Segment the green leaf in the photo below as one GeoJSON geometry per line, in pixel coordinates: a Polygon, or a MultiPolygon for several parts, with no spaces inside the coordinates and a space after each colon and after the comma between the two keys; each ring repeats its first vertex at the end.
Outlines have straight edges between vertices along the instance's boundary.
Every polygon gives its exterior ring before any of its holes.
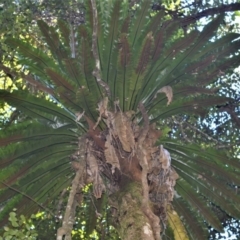
{"type": "Polygon", "coordinates": [[[4,230],[7,231],[9,231],[9,227],[5,226],[4,225],[4,230]]]}

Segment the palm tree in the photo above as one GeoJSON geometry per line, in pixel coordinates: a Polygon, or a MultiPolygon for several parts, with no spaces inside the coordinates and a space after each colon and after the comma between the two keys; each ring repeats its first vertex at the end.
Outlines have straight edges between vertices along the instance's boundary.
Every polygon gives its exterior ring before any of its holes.
{"type": "Polygon", "coordinates": [[[24,82],[24,87],[9,91],[0,90],[0,101],[14,107],[20,114],[21,118],[2,131],[0,140],[1,150],[1,184],[0,201],[5,206],[0,214],[3,225],[5,213],[16,207],[20,213],[31,214],[56,199],[62,190],[71,187],[62,227],[58,230],[57,239],[71,239],[71,231],[74,221],[75,209],[85,186],[92,184],[93,194],[97,199],[107,198],[107,203],[113,210],[113,218],[121,239],[162,239],[166,226],[171,220],[169,213],[174,209],[181,218],[191,239],[206,239],[208,234],[207,223],[221,232],[221,223],[212,209],[212,204],[216,205],[235,218],[240,218],[239,203],[240,199],[233,189],[235,185],[240,185],[239,169],[240,165],[239,160],[229,157],[224,153],[208,148],[204,143],[200,145],[192,143],[184,144],[177,139],[167,137],[163,129],[158,128],[159,124],[166,122],[169,117],[181,114],[188,115],[202,116],[213,106],[224,103],[230,99],[216,95],[217,91],[206,87],[212,82],[216,80],[220,72],[237,66],[240,57],[234,55],[240,44],[239,35],[232,33],[215,40],[211,41],[223,19],[222,15],[211,22],[200,32],[191,28],[187,34],[183,35],[178,21],[168,20],[164,17],[164,12],[158,12],[153,16],[149,14],[151,1],[143,1],[134,11],[130,11],[127,1],[97,1],[86,1],[86,23],[74,28],[61,21],[55,26],[50,26],[41,20],[37,22],[45,44],[37,48],[33,39],[9,39],[7,43],[18,50],[18,61],[25,69],[20,73],[2,65],[4,71],[20,77],[24,82]]]}

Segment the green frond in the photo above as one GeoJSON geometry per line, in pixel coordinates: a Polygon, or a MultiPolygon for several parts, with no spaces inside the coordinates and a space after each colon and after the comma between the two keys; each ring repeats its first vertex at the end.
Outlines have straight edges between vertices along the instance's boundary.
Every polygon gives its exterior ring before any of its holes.
{"type": "Polygon", "coordinates": [[[159,120],[160,119],[164,119],[168,117],[183,113],[193,113],[198,115],[203,116],[208,112],[208,108],[215,105],[221,104],[225,104],[229,99],[224,97],[216,96],[208,96],[200,95],[202,96],[197,95],[192,97],[191,95],[186,97],[186,95],[179,98],[176,96],[173,101],[170,105],[166,107],[166,96],[162,94],[158,94],[154,100],[152,102],[151,107],[147,106],[150,108],[149,114],[153,114],[153,118],[150,122],[155,122],[159,120]]]}
{"type": "Polygon", "coordinates": [[[35,48],[29,43],[24,42],[18,39],[8,39],[7,42],[12,48],[14,48],[18,49],[18,52],[20,55],[19,63],[28,66],[29,70],[34,70],[33,72],[38,75],[42,76],[46,76],[45,75],[44,69],[50,67],[55,67],[55,64],[53,60],[45,53],[39,49],[35,48]]]}
{"type": "Polygon", "coordinates": [[[164,234],[162,237],[162,240],[167,240],[171,239],[172,240],[176,240],[176,238],[174,236],[174,231],[169,225],[169,223],[166,227],[164,234]]]}
{"type": "MultiPolygon", "coordinates": [[[[37,93],[19,89],[11,92],[0,90],[0,103],[6,103],[20,111],[27,120],[16,121],[0,133],[0,164],[1,168],[0,185],[0,203],[4,204],[4,210],[0,212],[0,221],[6,221],[2,216],[15,207],[19,208],[19,212],[30,214],[41,206],[45,206],[65,188],[71,184],[74,173],[71,168],[71,160],[79,147],[79,138],[86,132],[87,122],[96,123],[100,113],[102,117],[105,110],[99,104],[105,95],[93,74],[95,63],[92,50],[93,17],[91,1],[85,1],[86,13],[86,23],[74,28],[60,19],[54,28],[43,21],[38,21],[38,26],[43,37],[44,47],[40,50],[24,40],[8,39],[7,43],[17,50],[19,63],[31,73],[27,76],[19,75],[28,83],[36,87],[37,93]],[[73,29],[76,42],[76,57],[71,59],[70,38],[73,34],[73,29]],[[87,117],[82,120],[77,119],[83,114],[87,117]]],[[[235,53],[240,46],[239,34],[231,33],[212,42],[212,38],[223,20],[222,14],[206,25],[202,31],[189,30],[184,36],[178,20],[166,20],[164,11],[157,12],[152,18],[150,14],[152,0],[144,0],[130,8],[129,1],[114,0],[105,2],[98,0],[97,4],[98,12],[98,32],[97,40],[100,62],[101,80],[107,83],[112,94],[108,98],[111,111],[117,100],[122,111],[136,110],[135,120],[141,124],[141,117],[137,107],[140,101],[144,104],[150,122],[164,121],[175,115],[192,114],[204,117],[212,106],[224,104],[232,99],[219,96],[217,89],[209,89],[207,85],[216,80],[224,71],[239,66],[239,56],[235,53]],[[167,95],[158,91],[165,86],[170,86],[173,91],[173,100],[167,106],[167,95]]],[[[233,217],[240,218],[240,196],[235,193],[233,186],[240,186],[240,159],[230,158],[223,152],[195,144],[184,144],[174,139],[161,137],[157,143],[163,145],[171,154],[171,164],[180,177],[176,184],[176,195],[172,205],[183,221],[192,239],[206,239],[208,235],[206,222],[218,230],[222,230],[221,223],[212,210],[212,203],[233,217]]],[[[101,199],[104,203],[96,201],[91,206],[90,213],[87,217],[87,232],[90,234],[96,225],[95,207],[103,208],[107,199],[101,199]]],[[[101,135],[103,144],[106,139],[104,139],[106,128],[101,135]]],[[[99,129],[104,130],[104,121],[101,121],[99,129]]]]}
{"type": "Polygon", "coordinates": [[[113,82],[113,77],[115,74],[116,68],[115,70],[117,59],[117,54],[118,50],[117,45],[119,34],[119,26],[121,23],[121,14],[120,10],[121,2],[119,0],[114,3],[113,7],[110,11],[110,17],[111,21],[107,24],[109,25],[106,29],[106,33],[103,40],[104,41],[108,43],[102,46],[103,49],[101,59],[102,59],[101,66],[102,76],[103,80],[110,84],[110,89],[113,90],[113,88],[111,85],[114,81],[113,82]],[[105,41],[107,37],[108,41],[105,41]]]}
{"type": "Polygon", "coordinates": [[[197,169],[197,170],[187,164],[182,163],[184,162],[177,161],[177,159],[174,159],[174,167],[177,171],[180,176],[190,184],[195,189],[196,193],[200,194],[208,199],[213,203],[218,206],[225,211],[231,216],[232,216],[239,219],[240,215],[238,212],[238,208],[237,205],[233,202],[228,202],[229,198],[233,193],[229,192],[231,191],[226,191],[224,186],[221,187],[221,189],[217,189],[216,186],[209,185],[212,184],[212,183],[210,178],[207,178],[207,182],[203,180],[202,181],[203,173],[202,175],[202,170],[197,169]],[[192,174],[193,172],[197,175],[192,174]]]}
{"type": "Polygon", "coordinates": [[[178,39],[173,42],[167,49],[165,53],[166,56],[171,57],[174,59],[180,54],[181,54],[181,51],[183,51],[191,46],[191,44],[195,42],[195,41],[199,36],[199,32],[197,31],[192,31],[186,36],[178,39]]]}
{"type": "Polygon", "coordinates": [[[146,35],[143,34],[145,28],[146,28],[150,21],[149,22],[150,16],[149,12],[151,1],[152,0],[142,0],[136,7],[136,12],[134,12],[134,15],[132,20],[130,24],[130,35],[129,37],[131,46],[135,49],[135,45],[138,41],[143,42],[141,41],[142,39],[140,38],[145,38],[146,35]]]}
{"type": "Polygon", "coordinates": [[[130,45],[128,39],[127,34],[123,33],[120,35],[119,44],[119,50],[117,66],[118,72],[116,72],[116,76],[114,82],[115,85],[113,95],[120,100],[120,107],[125,111],[129,105],[129,99],[128,95],[129,89],[129,80],[131,77],[132,72],[133,74],[133,64],[131,60],[132,58],[132,54],[130,45]]]}
{"type": "Polygon", "coordinates": [[[44,71],[46,71],[46,74],[49,78],[55,85],[55,94],[58,96],[60,96],[60,98],[65,107],[68,107],[68,109],[73,109],[76,111],[82,111],[82,106],[77,104],[76,101],[76,93],[77,85],[74,84],[70,79],[58,72],[53,69],[48,68],[44,71]]]}
{"type": "Polygon", "coordinates": [[[59,140],[59,136],[51,136],[46,140],[45,138],[37,141],[30,142],[24,143],[20,143],[13,145],[9,145],[2,150],[0,154],[1,154],[1,161],[0,163],[1,167],[7,166],[7,165],[11,164],[14,160],[27,158],[28,157],[44,150],[50,149],[55,147],[58,145],[62,146],[62,149],[66,149],[66,150],[70,149],[74,152],[77,143],[71,141],[75,138],[63,136],[65,137],[60,139],[59,140]],[[70,142],[72,146],[64,146],[69,144],[70,142]]]}
{"type": "MultiPolygon", "coordinates": [[[[41,177],[41,180],[36,181],[38,188],[33,185],[26,184],[25,186],[20,185],[14,185],[14,189],[22,193],[17,195],[18,199],[13,205],[18,209],[18,214],[24,214],[28,216],[35,212],[40,208],[46,211],[50,211],[45,207],[49,202],[49,200],[57,196],[63,188],[65,188],[70,185],[71,179],[67,174],[69,171],[69,167],[67,172],[58,168],[57,171],[50,171],[47,177],[41,177]],[[34,199],[34,202],[31,200],[34,199]]],[[[11,208],[7,211],[12,210],[11,208]]],[[[1,200],[2,195],[0,195],[1,200]]],[[[28,182],[28,179],[25,180],[28,182]]],[[[33,178],[34,180],[34,175],[33,178]]]]}
{"type": "Polygon", "coordinates": [[[203,46],[211,37],[215,36],[215,33],[220,25],[223,21],[224,15],[222,14],[218,16],[206,25],[200,35],[196,43],[195,48],[201,46],[203,46]]]}
{"type": "Polygon", "coordinates": [[[139,48],[140,52],[138,54],[134,53],[132,54],[136,54],[137,58],[134,58],[137,60],[136,65],[135,71],[134,71],[132,76],[131,77],[131,81],[129,81],[129,83],[127,87],[129,88],[129,92],[127,96],[128,97],[130,98],[129,104],[129,109],[136,109],[138,103],[136,101],[136,97],[139,92],[141,88],[148,69],[149,68],[149,64],[151,64],[151,60],[153,44],[153,39],[152,32],[151,32],[149,33],[148,33],[144,40],[140,49],[139,48]]]}
{"type": "MultiPolygon", "coordinates": [[[[187,36],[179,39],[175,41],[169,46],[165,46],[161,43],[162,41],[167,42],[170,40],[165,37],[166,31],[160,31],[155,42],[160,45],[155,46],[155,49],[153,55],[153,60],[152,65],[147,74],[142,87],[142,94],[139,96],[138,101],[148,95],[147,103],[151,101],[152,98],[160,88],[166,85],[170,85],[172,86],[182,79],[182,77],[177,77],[173,72],[174,67],[177,67],[175,63],[183,54],[182,52],[186,51],[194,42],[198,35],[198,32],[194,31],[187,36]],[[172,83],[172,79],[174,79],[174,84],[172,83]]],[[[177,74],[181,76],[182,71],[178,71],[177,74]]],[[[168,25],[174,24],[173,22],[168,25]]],[[[181,66],[183,69],[182,65],[181,66]]]]}
{"type": "Polygon", "coordinates": [[[191,205],[195,210],[196,212],[200,212],[203,219],[207,221],[209,225],[210,225],[218,231],[220,232],[224,229],[223,228],[220,221],[219,220],[215,215],[213,211],[211,210],[211,206],[208,205],[210,204],[206,202],[206,199],[201,198],[197,193],[196,195],[196,190],[193,189],[187,182],[182,179],[181,179],[177,182],[176,189],[177,193],[181,195],[187,203],[191,205]]]}
{"type": "Polygon", "coordinates": [[[229,45],[225,46],[223,50],[218,54],[218,58],[221,59],[225,59],[223,58],[227,56],[231,57],[236,54],[236,49],[239,49],[240,45],[240,40],[236,40],[236,41],[230,43],[229,45]]]}
{"type": "Polygon", "coordinates": [[[203,240],[207,239],[208,235],[208,230],[207,232],[206,226],[198,217],[197,215],[192,212],[186,204],[179,198],[174,198],[173,204],[174,208],[178,213],[181,219],[182,216],[183,218],[183,222],[192,240],[203,240]]]}
{"type": "Polygon", "coordinates": [[[86,113],[88,117],[95,121],[97,120],[98,112],[97,114],[97,109],[96,107],[98,102],[95,99],[94,93],[85,88],[80,88],[76,93],[76,102],[80,104],[79,105],[81,104],[82,107],[86,113]]]}
{"type": "MultiPolygon", "coordinates": [[[[187,145],[183,145],[177,141],[172,139],[161,139],[161,143],[171,152],[172,160],[172,164],[174,168],[183,179],[190,184],[193,189],[189,189],[185,186],[180,189],[179,194],[183,197],[184,201],[190,202],[188,195],[190,192],[196,190],[192,194],[203,196],[210,201],[223,209],[230,215],[237,218],[240,216],[238,203],[240,200],[239,196],[235,193],[235,189],[230,185],[232,184],[239,185],[240,178],[236,173],[240,171],[239,164],[239,160],[235,159],[231,159],[231,162],[235,162],[235,165],[230,165],[228,157],[222,152],[208,148],[202,149],[196,144],[187,145]]],[[[181,181],[178,182],[181,186],[181,181]]]]}
{"type": "Polygon", "coordinates": [[[240,57],[238,56],[233,56],[229,58],[222,62],[214,64],[211,64],[211,67],[209,67],[203,71],[195,75],[195,73],[192,73],[192,79],[195,83],[197,79],[198,80],[197,83],[198,86],[205,86],[210,83],[217,79],[218,76],[220,76],[225,73],[226,70],[230,68],[234,69],[235,68],[239,66],[240,57]]]}
{"type": "Polygon", "coordinates": [[[97,221],[96,214],[96,204],[95,206],[97,200],[93,199],[95,200],[91,200],[95,202],[91,203],[91,201],[88,205],[87,213],[88,213],[86,217],[86,219],[84,219],[86,222],[86,235],[90,235],[92,233],[96,226],[97,221]]]}
{"type": "MultiPolygon", "coordinates": [[[[70,37],[70,30],[68,24],[60,19],[58,19],[58,21],[57,25],[59,28],[60,33],[61,37],[62,38],[64,43],[66,46],[70,46],[69,35],[70,37]]],[[[69,54],[68,56],[70,56],[69,54]]]]}
{"type": "Polygon", "coordinates": [[[63,122],[71,123],[76,124],[76,123],[73,116],[62,108],[51,102],[44,99],[40,99],[39,97],[32,96],[29,92],[17,90],[15,90],[11,93],[4,90],[0,90],[0,97],[1,101],[7,102],[8,104],[17,108],[21,111],[25,112],[26,114],[30,116],[34,116],[37,118],[42,118],[50,121],[54,121],[46,115],[46,113],[53,117],[57,117],[63,122]]]}
{"type": "Polygon", "coordinates": [[[199,168],[205,168],[207,172],[211,171],[209,177],[216,174],[220,179],[222,178],[226,182],[230,183],[234,183],[239,186],[240,177],[235,172],[240,170],[239,166],[240,162],[238,159],[229,159],[225,153],[220,151],[215,150],[211,148],[205,148],[204,150],[196,144],[191,144],[183,146],[183,145],[176,143],[172,140],[164,142],[171,148],[171,151],[173,151],[179,155],[188,159],[199,168]]]}
{"type": "Polygon", "coordinates": [[[123,34],[127,34],[129,31],[130,20],[130,16],[128,16],[124,19],[121,29],[120,33],[121,32],[123,34]]]}
{"type": "Polygon", "coordinates": [[[0,219],[1,225],[3,225],[7,224],[8,219],[6,217],[11,210],[12,212],[12,208],[13,210],[17,204],[21,201],[22,197],[20,194],[19,194],[14,197],[15,198],[10,199],[5,203],[4,207],[0,213],[0,219]]]}
{"type": "Polygon", "coordinates": [[[208,77],[210,75],[213,81],[219,74],[219,69],[221,73],[225,69],[220,66],[225,65],[228,61],[233,62],[235,61],[231,58],[235,58],[234,59],[238,58],[237,62],[238,60],[239,62],[239,57],[235,56],[234,56],[236,51],[240,46],[240,40],[239,42],[238,40],[224,45],[224,43],[220,46],[219,47],[217,42],[216,46],[222,50],[217,49],[213,49],[215,48],[214,44],[209,44],[212,48],[207,51],[203,50],[196,59],[196,61],[191,64],[186,68],[186,72],[190,72],[193,75],[197,75],[200,80],[198,84],[202,82],[206,85],[206,81],[205,78],[201,79],[202,78],[198,75],[200,74],[204,74],[208,77]],[[211,74],[214,70],[218,70],[217,74],[212,76],[211,74]]]}
{"type": "Polygon", "coordinates": [[[182,97],[191,96],[197,96],[203,94],[209,95],[213,95],[216,94],[217,90],[218,89],[210,89],[196,86],[196,85],[194,86],[182,84],[180,84],[176,86],[173,91],[174,91],[174,97],[178,98],[182,97]]]}
{"type": "Polygon", "coordinates": [[[69,79],[68,81],[66,77],[61,75],[60,73],[55,71],[55,70],[50,68],[46,68],[46,73],[52,81],[57,87],[64,87],[69,94],[74,94],[74,90],[76,87],[77,86],[72,83],[69,79]]]}
{"type": "Polygon", "coordinates": [[[92,6],[91,1],[87,1],[85,2],[86,14],[86,28],[90,30],[91,34],[92,33],[93,25],[93,17],[92,6]]]}
{"type": "Polygon", "coordinates": [[[199,59],[196,63],[190,64],[192,65],[187,68],[187,71],[192,74],[197,74],[203,70],[207,70],[206,69],[214,60],[215,62],[215,55],[213,55],[213,54],[208,56],[204,59],[199,61],[199,59]]]}
{"type": "Polygon", "coordinates": [[[155,36],[164,29],[161,29],[166,26],[163,26],[165,20],[164,19],[165,14],[163,10],[159,10],[161,11],[156,12],[154,16],[151,16],[151,18],[150,22],[147,26],[145,31],[145,35],[146,34],[150,32],[153,32],[154,37],[155,36]]]}
{"type": "Polygon", "coordinates": [[[31,212],[29,211],[36,212],[39,210],[39,209],[47,211],[48,210],[43,207],[44,206],[38,205],[29,198],[24,195],[19,194],[20,201],[19,199],[19,201],[16,205],[15,203],[15,208],[17,209],[16,213],[19,215],[24,214],[24,216],[30,217],[31,216],[31,212]],[[21,207],[22,206],[24,207],[21,207]]]}
{"type": "Polygon", "coordinates": [[[233,41],[237,39],[237,37],[238,39],[240,34],[234,33],[230,33],[220,38],[215,41],[209,41],[204,44],[206,44],[198,54],[196,54],[196,59],[198,59],[203,56],[210,53],[211,55],[214,51],[216,53],[221,52],[223,46],[228,45],[232,45],[233,41]]]}
{"type": "Polygon", "coordinates": [[[95,62],[91,48],[92,48],[91,44],[91,36],[83,26],[80,26],[78,30],[79,34],[81,38],[79,46],[80,66],[80,70],[82,74],[83,78],[80,78],[79,81],[81,81],[81,86],[85,88],[86,87],[87,87],[89,91],[94,92],[93,97],[95,101],[100,101],[102,94],[100,87],[97,82],[95,78],[93,77],[92,73],[95,67],[95,62]]]}
{"type": "MultiPolygon", "coordinates": [[[[33,183],[36,183],[37,183],[38,187],[38,190],[32,183],[31,185],[27,187],[26,192],[27,193],[35,199],[40,202],[45,202],[51,193],[53,189],[57,184],[61,185],[66,182],[66,179],[62,177],[64,176],[68,177],[70,171],[70,165],[69,163],[65,163],[54,167],[54,168],[49,170],[39,177],[41,177],[40,181],[35,179],[33,183]]],[[[70,174],[73,175],[73,174],[74,173],[70,174]]]]}
{"type": "Polygon", "coordinates": [[[47,43],[50,50],[52,54],[58,62],[61,62],[61,60],[66,58],[68,57],[68,53],[66,52],[64,47],[61,41],[60,40],[59,36],[55,29],[47,24],[47,23],[41,20],[38,20],[37,23],[40,30],[45,39],[46,43],[47,43]]]}
{"type": "MultiPolygon", "coordinates": [[[[105,18],[102,11],[98,14],[100,14],[99,20],[101,24],[101,29],[99,29],[98,39],[98,43],[101,63],[102,79],[104,81],[109,85],[112,95],[113,100],[120,99],[120,104],[123,109],[125,108],[124,104],[125,104],[124,100],[123,100],[125,93],[123,95],[123,91],[125,82],[125,78],[126,68],[121,65],[119,70],[117,69],[119,60],[119,58],[123,59],[123,55],[126,49],[126,43],[128,43],[127,34],[124,35],[123,32],[128,30],[128,26],[129,22],[128,13],[129,9],[127,7],[129,2],[116,0],[117,1],[113,1],[112,7],[108,6],[104,11],[108,11],[108,15],[111,20],[109,23],[105,23],[105,18]],[[123,70],[125,73],[122,73],[123,70]]],[[[101,9],[104,7],[99,2],[99,8],[101,9]]]]}
{"type": "Polygon", "coordinates": [[[239,165],[240,161],[237,159],[229,159],[225,153],[220,151],[215,150],[211,148],[206,148],[204,149],[204,153],[203,155],[202,150],[199,146],[192,144],[186,145],[184,146],[180,144],[180,145],[175,143],[171,140],[172,141],[166,141],[165,143],[169,146],[171,146],[171,150],[172,150],[178,151],[179,155],[182,155],[182,157],[186,157],[188,153],[192,155],[197,154],[195,157],[189,156],[189,159],[191,159],[193,163],[201,163],[201,167],[206,166],[206,169],[211,169],[211,173],[214,174],[216,170],[217,173],[218,171],[218,175],[226,178],[225,181],[230,181],[234,180],[238,185],[240,177],[236,174],[235,170],[236,171],[240,171],[239,165]]]}
{"type": "Polygon", "coordinates": [[[152,55],[152,51],[153,39],[152,32],[149,32],[146,37],[144,43],[142,47],[142,51],[140,52],[140,56],[138,58],[138,62],[136,68],[136,74],[141,75],[145,72],[146,69],[148,64],[149,64],[151,53],[152,55]]]}
{"type": "Polygon", "coordinates": [[[79,88],[84,86],[87,87],[86,81],[85,80],[83,76],[83,74],[81,70],[81,66],[78,61],[77,59],[71,58],[72,59],[67,59],[63,60],[63,63],[66,70],[69,75],[69,77],[77,86],[79,88]]]}
{"type": "Polygon", "coordinates": [[[44,138],[46,139],[51,136],[61,137],[63,138],[68,137],[77,139],[77,134],[73,132],[69,131],[65,129],[58,129],[57,131],[52,128],[48,126],[44,126],[44,125],[37,122],[31,121],[27,121],[29,122],[18,123],[20,124],[10,126],[7,130],[9,131],[5,132],[4,131],[0,133],[0,146],[5,146],[12,143],[19,142],[36,140],[36,141],[40,140],[44,138]]]}
{"type": "Polygon", "coordinates": [[[163,52],[164,38],[163,32],[161,31],[159,31],[155,38],[153,52],[152,57],[153,61],[157,61],[160,57],[160,56],[163,52]]]}
{"type": "MultiPolygon", "coordinates": [[[[15,167],[15,170],[9,175],[4,174],[5,178],[0,180],[11,186],[9,189],[5,184],[0,184],[7,189],[5,189],[0,191],[0,201],[3,202],[8,201],[12,198],[19,192],[24,196],[23,200],[18,202],[14,202],[15,206],[14,207],[20,208],[20,212],[24,212],[26,214],[31,214],[31,211],[36,211],[39,205],[44,206],[55,196],[64,188],[70,185],[72,172],[69,162],[71,154],[76,150],[78,145],[73,143],[77,140],[75,136],[68,138],[65,134],[61,136],[57,134],[55,137],[51,137],[35,139],[32,144],[30,140],[25,144],[15,144],[15,150],[7,151],[12,145],[4,148],[4,152],[8,152],[8,155],[14,162],[4,170],[15,167]],[[27,199],[26,196],[30,196],[36,202],[29,201],[31,202],[26,203],[27,199]],[[28,204],[27,208],[20,204],[28,204]]],[[[2,164],[2,161],[6,155],[0,157],[2,164]]],[[[54,131],[57,133],[58,129],[54,131]]]]}
{"type": "MultiPolygon", "coordinates": [[[[156,62],[160,59],[162,59],[163,55],[168,55],[164,53],[172,44],[172,38],[174,33],[178,30],[179,30],[179,24],[175,21],[169,21],[171,20],[163,22],[161,28],[157,27],[158,31],[153,31],[155,39],[155,44],[153,53],[153,57],[154,62],[156,62]]],[[[153,67],[154,71],[156,70],[156,65],[151,66],[153,67]]],[[[159,15],[162,16],[163,13],[159,15]]],[[[171,48],[174,49],[176,48],[171,48]]]]}
{"type": "Polygon", "coordinates": [[[103,215],[104,214],[103,211],[106,204],[106,198],[107,198],[106,194],[102,194],[104,195],[99,199],[90,199],[89,204],[87,204],[86,209],[87,214],[84,219],[85,222],[86,220],[86,236],[90,235],[93,231],[95,228],[97,223],[96,212],[97,211],[98,213],[103,215]]]}
{"type": "MultiPolygon", "coordinates": [[[[212,36],[222,20],[222,16],[220,16],[206,26],[203,31],[202,31],[193,45],[189,44],[190,47],[182,54],[181,54],[176,58],[167,58],[172,62],[167,63],[167,64],[162,76],[158,79],[162,82],[160,86],[168,85],[172,86],[175,82],[180,80],[181,76],[185,75],[185,72],[183,67],[185,63],[190,61],[191,62],[194,57],[194,56],[208,39],[212,36]]],[[[194,35],[189,35],[191,40],[193,36],[193,40],[194,40],[196,36],[194,35]]],[[[157,88],[154,93],[154,95],[157,90],[157,88]]]]}
{"type": "MultiPolygon", "coordinates": [[[[68,169],[69,169],[69,174],[71,173],[70,168],[71,167],[69,163],[69,157],[72,153],[74,149],[72,148],[62,148],[62,145],[57,145],[50,147],[46,153],[43,153],[39,152],[34,155],[28,159],[28,169],[24,170],[29,174],[25,175],[20,176],[22,177],[17,179],[14,178],[15,182],[19,179],[18,185],[24,188],[28,186],[33,185],[36,181],[40,181],[44,178],[46,174],[55,170],[59,167],[63,165],[68,169]],[[42,160],[43,162],[44,160],[44,164],[40,164],[42,160]]],[[[8,179],[9,182],[12,179],[8,179]]]]}

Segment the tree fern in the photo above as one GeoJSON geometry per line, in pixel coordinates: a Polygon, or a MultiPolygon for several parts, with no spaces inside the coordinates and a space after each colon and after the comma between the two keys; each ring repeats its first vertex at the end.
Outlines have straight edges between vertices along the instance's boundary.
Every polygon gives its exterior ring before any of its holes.
{"type": "MultiPolygon", "coordinates": [[[[239,159],[229,157],[226,153],[214,151],[203,144],[184,144],[180,141],[162,136],[163,130],[157,129],[155,124],[167,121],[170,117],[185,114],[204,117],[212,106],[228,102],[230,98],[220,96],[218,89],[210,89],[208,84],[217,80],[219,70],[224,71],[237,66],[239,62],[239,56],[233,54],[239,47],[238,34],[229,34],[212,42],[212,38],[222,22],[223,16],[216,17],[201,32],[194,30],[178,38],[180,22],[173,20],[165,20],[164,11],[157,12],[154,17],[149,16],[151,1],[142,1],[133,12],[126,1],[115,0],[110,3],[106,1],[97,1],[98,18],[96,47],[91,34],[95,31],[93,21],[95,10],[91,0],[86,2],[86,24],[74,27],[60,21],[53,27],[41,21],[37,22],[47,48],[38,49],[26,40],[9,39],[8,43],[17,49],[17,59],[30,73],[22,72],[20,77],[39,87],[34,93],[24,86],[13,91],[0,90],[0,102],[9,104],[21,112],[27,118],[19,119],[4,130],[0,137],[0,163],[2,170],[0,190],[0,202],[6,207],[1,214],[2,223],[5,223],[4,215],[15,205],[22,212],[28,214],[42,206],[47,206],[62,190],[70,185],[74,175],[79,177],[77,188],[73,183],[72,188],[80,192],[89,183],[93,184],[92,193],[97,198],[106,197],[103,204],[117,202],[118,209],[124,209],[125,194],[127,190],[133,198],[143,193],[142,197],[135,200],[144,217],[148,220],[156,239],[160,239],[160,223],[163,227],[167,221],[167,206],[171,204],[182,218],[191,239],[206,239],[207,234],[205,221],[221,231],[221,223],[211,210],[211,204],[215,204],[234,217],[240,217],[239,196],[235,194],[232,186],[240,184],[239,172],[240,168],[239,159]],[[99,77],[96,74],[95,49],[99,54],[99,77]],[[75,52],[73,57],[70,39],[74,32],[75,52]],[[160,90],[165,87],[173,91],[173,100],[166,91],[160,90]],[[124,200],[119,201],[113,200],[117,196],[124,200]],[[171,155],[171,163],[168,157],[168,151],[171,155]],[[153,208],[148,205],[151,199],[153,208]]],[[[93,207],[89,218],[89,234],[95,226],[93,207]]],[[[9,68],[1,66],[4,71],[11,72],[9,68]]]]}

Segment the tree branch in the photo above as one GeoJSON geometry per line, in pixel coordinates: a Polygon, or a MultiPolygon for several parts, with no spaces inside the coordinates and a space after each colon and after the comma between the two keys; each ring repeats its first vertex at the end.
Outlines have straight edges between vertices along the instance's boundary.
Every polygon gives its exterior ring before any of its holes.
{"type": "Polygon", "coordinates": [[[189,25],[191,23],[195,22],[200,19],[204,17],[211,16],[216,15],[214,14],[219,14],[227,12],[231,12],[238,11],[240,10],[240,3],[231,3],[233,4],[225,5],[224,4],[218,7],[212,8],[207,9],[190,16],[187,16],[183,18],[178,18],[178,19],[184,27],[185,26],[189,25]]]}
{"type": "MultiPolygon", "coordinates": [[[[77,204],[81,204],[78,202],[81,201],[81,196],[79,199],[79,191],[85,186],[87,181],[86,176],[86,167],[85,169],[86,163],[86,140],[84,135],[83,137],[79,137],[78,142],[78,148],[76,152],[71,156],[75,158],[74,170],[76,171],[76,174],[72,182],[71,190],[70,191],[66,208],[62,223],[62,225],[57,231],[57,240],[71,240],[71,231],[72,231],[75,220],[75,213],[77,204]]],[[[62,199],[64,196],[65,191],[63,191],[61,195],[62,199]]]]}
{"type": "Polygon", "coordinates": [[[67,191],[67,190],[65,187],[60,195],[60,197],[57,207],[55,216],[56,215],[58,217],[59,217],[61,210],[64,199],[64,196],[67,191]]]}
{"type": "Polygon", "coordinates": [[[219,109],[219,110],[223,112],[225,111],[226,112],[230,115],[232,120],[236,123],[236,124],[240,129],[240,118],[239,118],[234,110],[234,107],[228,106],[224,107],[224,106],[219,109]]]}
{"type": "Polygon", "coordinates": [[[187,122],[184,123],[187,124],[188,127],[198,132],[204,136],[208,139],[211,140],[216,144],[217,144],[220,142],[217,140],[205,133],[203,131],[187,122]]]}

